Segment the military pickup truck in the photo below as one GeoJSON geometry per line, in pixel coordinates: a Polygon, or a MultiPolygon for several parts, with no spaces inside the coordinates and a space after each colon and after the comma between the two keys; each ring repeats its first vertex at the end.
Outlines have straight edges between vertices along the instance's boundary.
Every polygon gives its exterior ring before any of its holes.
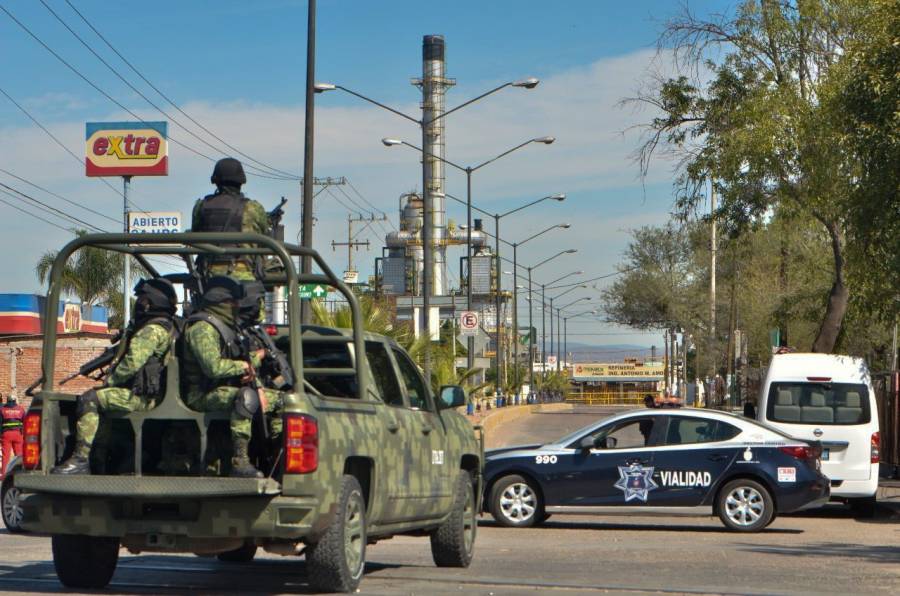
{"type": "Polygon", "coordinates": [[[363,574],[367,544],[399,534],[429,535],[434,562],[439,566],[468,567],[472,557],[482,490],[483,435],[455,410],[466,401],[462,387],[443,386],[436,397],[409,355],[391,339],[364,332],[359,303],[351,290],[339,280],[316,252],[259,235],[239,233],[185,233],[161,235],[101,234],[80,236],[61,249],[51,271],[45,312],[57,313],[63,266],[75,251],[89,247],[132,255],[151,276],[161,276],[147,255],[176,255],[188,271],[165,276],[188,285],[196,254],[241,255],[266,259],[266,284],[286,287],[288,324],[272,331],[291,362],[296,381],[284,399],[280,442],[255,436],[251,445],[265,478],[230,478],[206,465],[227,434],[228,413],[190,411],[181,400],[178,358],[169,359],[165,394],[152,409],[125,415],[105,415],[91,458],[91,475],[55,475],[49,471],[73,451],[76,396],[56,384],[56,318],[45,317],[41,379],[30,389],[34,399],[25,421],[25,447],[22,466],[15,474],[24,530],[51,535],[54,565],[60,582],[71,588],[102,588],[112,580],[121,547],[131,552],[190,552],[227,561],[250,561],[260,547],[269,553],[305,557],[309,583],[317,590],[355,591],[363,574]],[[301,305],[298,283],[330,284],[347,300],[354,324],[350,330],[300,325],[301,305]],[[311,257],[322,274],[298,274],[292,257],[311,257]],[[195,458],[175,476],[168,458],[195,458]]]}

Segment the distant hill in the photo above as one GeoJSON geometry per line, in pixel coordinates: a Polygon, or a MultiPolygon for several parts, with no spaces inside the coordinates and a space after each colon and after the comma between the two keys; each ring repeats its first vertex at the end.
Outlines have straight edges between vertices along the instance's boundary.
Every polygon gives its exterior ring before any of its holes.
{"type": "MultiPolygon", "coordinates": [[[[625,358],[631,357],[642,358],[648,358],[652,356],[651,347],[631,344],[590,345],[586,344],[569,342],[566,347],[572,358],[572,362],[620,362],[625,358]]],[[[656,356],[661,358],[661,348],[657,345],[656,356]]]]}

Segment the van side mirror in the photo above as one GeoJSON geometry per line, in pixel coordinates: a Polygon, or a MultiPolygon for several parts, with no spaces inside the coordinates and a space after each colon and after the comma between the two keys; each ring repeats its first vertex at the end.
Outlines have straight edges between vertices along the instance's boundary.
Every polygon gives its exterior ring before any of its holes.
{"type": "Polygon", "coordinates": [[[466,405],[466,395],[464,390],[461,386],[453,385],[446,385],[441,387],[439,394],[440,398],[438,403],[439,409],[450,409],[466,405]]]}

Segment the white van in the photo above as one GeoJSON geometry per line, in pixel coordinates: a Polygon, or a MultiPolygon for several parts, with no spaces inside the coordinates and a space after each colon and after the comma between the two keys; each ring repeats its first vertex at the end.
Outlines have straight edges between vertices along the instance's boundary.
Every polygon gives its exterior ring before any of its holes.
{"type": "Polygon", "coordinates": [[[831,481],[831,496],[844,500],[866,512],[874,508],[878,482],[880,437],[876,401],[868,369],[863,359],[841,355],[805,353],[790,353],[773,355],[759,398],[757,416],[759,421],[772,425],[796,438],[821,441],[823,449],[821,459],[822,471],[831,481]]]}

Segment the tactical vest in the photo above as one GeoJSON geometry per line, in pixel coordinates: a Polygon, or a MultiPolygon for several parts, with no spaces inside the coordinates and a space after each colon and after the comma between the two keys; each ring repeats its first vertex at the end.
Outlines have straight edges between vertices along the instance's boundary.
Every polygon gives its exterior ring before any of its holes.
{"type": "MultiPolygon", "coordinates": [[[[138,396],[159,396],[164,395],[166,377],[165,370],[173,343],[176,341],[181,331],[180,321],[176,321],[174,318],[156,317],[148,320],[139,328],[142,329],[148,325],[155,324],[164,328],[169,334],[169,342],[165,351],[160,355],[153,354],[136,373],[125,387],[138,396]]],[[[130,347],[131,341],[138,330],[128,336],[128,341],[122,354],[126,353],[130,347]]]]}
{"type": "Polygon", "coordinates": [[[239,232],[243,231],[244,210],[249,199],[240,193],[220,192],[215,194],[206,196],[201,202],[197,215],[197,221],[192,222],[192,232],[239,232]]]}
{"type": "Polygon", "coordinates": [[[0,417],[2,417],[2,432],[22,430],[23,422],[25,415],[25,411],[23,407],[19,405],[10,406],[4,405],[0,408],[0,417]]]}
{"type": "MultiPolygon", "coordinates": [[[[188,327],[197,322],[203,321],[211,325],[218,333],[224,348],[221,357],[233,360],[241,359],[246,355],[242,342],[242,338],[234,328],[212,314],[201,311],[191,315],[186,322],[188,327]]],[[[181,346],[181,361],[183,365],[181,378],[182,382],[182,392],[187,393],[191,384],[198,386],[205,392],[210,390],[217,386],[239,386],[239,378],[212,381],[202,373],[199,364],[182,341],[181,346]]]]}

